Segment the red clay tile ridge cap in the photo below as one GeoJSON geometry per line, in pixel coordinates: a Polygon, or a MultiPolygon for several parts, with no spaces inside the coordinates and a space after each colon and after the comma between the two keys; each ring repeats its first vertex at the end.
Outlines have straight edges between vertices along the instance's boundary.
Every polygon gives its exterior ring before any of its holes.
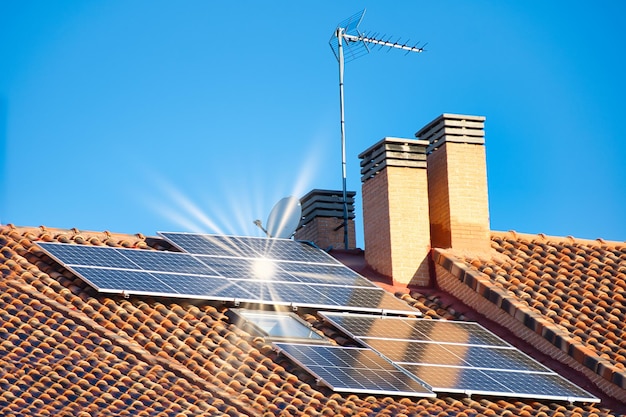
{"type": "Polygon", "coordinates": [[[56,241],[62,243],[70,243],[115,246],[142,248],[147,248],[146,237],[142,233],[133,234],[113,233],[109,231],[95,232],[97,231],[83,231],[76,228],[67,229],[57,228],[50,228],[42,225],[37,227],[29,226],[16,226],[10,223],[5,225],[0,225],[0,235],[7,235],[16,234],[32,241],[45,241],[49,242],[56,241]]]}
{"type": "Polygon", "coordinates": [[[508,261],[509,257],[499,252],[493,246],[487,250],[474,250],[466,249],[450,248],[446,248],[432,247],[433,251],[437,251],[444,254],[448,254],[460,259],[460,260],[469,258],[473,259],[477,259],[484,263],[484,262],[503,261],[508,261]]]}
{"type": "MultiPolygon", "coordinates": [[[[537,234],[522,233],[512,230],[507,231],[490,231],[490,235],[491,239],[497,238],[512,239],[517,241],[522,240],[533,242],[551,244],[576,244],[599,247],[621,248],[626,247],[626,241],[611,241],[600,238],[594,239],[588,239],[576,238],[572,236],[552,236],[541,233],[537,234]]],[[[451,248],[433,248],[442,253],[453,255],[461,259],[473,258],[482,262],[499,261],[509,261],[508,257],[492,247],[489,251],[462,250],[451,248]]]]}
{"type": "Polygon", "coordinates": [[[520,233],[513,230],[507,231],[491,231],[491,237],[512,238],[510,239],[519,240],[521,239],[533,242],[534,241],[543,243],[562,244],[564,243],[571,244],[575,243],[593,246],[598,246],[607,245],[613,247],[622,247],[626,246],[626,241],[611,241],[600,238],[594,239],[587,239],[577,238],[570,235],[565,237],[561,236],[553,236],[540,233],[536,234],[520,233]]]}

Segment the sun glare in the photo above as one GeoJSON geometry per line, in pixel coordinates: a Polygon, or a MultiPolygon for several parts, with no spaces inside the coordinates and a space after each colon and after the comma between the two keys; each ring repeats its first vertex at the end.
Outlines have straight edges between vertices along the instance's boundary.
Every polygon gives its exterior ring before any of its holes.
{"type": "Polygon", "coordinates": [[[264,258],[258,258],[253,261],[252,268],[253,276],[258,279],[264,280],[268,280],[272,278],[274,274],[276,269],[276,265],[272,260],[264,258]]]}
{"type": "Polygon", "coordinates": [[[149,195],[143,190],[143,203],[170,222],[179,226],[183,231],[250,236],[260,236],[264,234],[252,222],[260,218],[264,224],[273,205],[282,198],[291,195],[299,198],[310,188],[320,163],[322,151],[318,146],[304,153],[305,157],[299,166],[299,171],[283,179],[278,176],[266,179],[253,175],[248,177],[236,178],[229,176],[221,177],[229,183],[215,183],[209,199],[205,189],[192,199],[189,188],[184,189],[174,184],[159,173],[151,172],[146,176],[155,183],[157,189],[162,196],[149,195]]]}

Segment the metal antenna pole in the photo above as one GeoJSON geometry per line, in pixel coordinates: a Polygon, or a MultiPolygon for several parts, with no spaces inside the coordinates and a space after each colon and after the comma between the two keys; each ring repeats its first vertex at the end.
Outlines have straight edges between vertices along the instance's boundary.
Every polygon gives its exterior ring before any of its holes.
{"type": "Polygon", "coordinates": [[[342,190],[343,212],[343,221],[344,243],[345,249],[349,249],[348,219],[347,182],[346,146],[345,137],[344,99],[344,65],[343,42],[344,29],[337,27],[336,36],[338,44],[339,76],[340,113],[341,139],[342,171],[342,190]]]}
{"type": "Polygon", "coordinates": [[[348,51],[348,60],[352,60],[370,52],[367,44],[371,44],[381,47],[387,47],[391,49],[400,49],[408,52],[424,52],[423,47],[413,46],[398,41],[394,42],[387,40],[379,39],[376,35],[372,36],[365,35],[357,29],[362,20],[365,13],[365,9],[340,23],[337,27],[330,40],[330,45],[339,63],[340,114],[341,128],[341,150],[342,154],[343,218],[344,240],[345,249],[349,249],[348,226],[347,177],[346,160],[345,130],[344,109],[344,63],[345,59],[344,54],[348,51]]]}

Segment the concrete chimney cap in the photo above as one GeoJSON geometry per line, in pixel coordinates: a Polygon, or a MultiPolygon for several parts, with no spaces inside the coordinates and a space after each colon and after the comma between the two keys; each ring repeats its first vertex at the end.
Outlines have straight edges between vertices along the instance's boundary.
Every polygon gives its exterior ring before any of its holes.
{"type": "Polygon", "coordinates": [[[466,143],[480,145],[484,145],[485,141],[484,121],[487,119],[483,116],[477,116],[461,115],[444,113],[421,129],[414,135],[418,138],[430,142],[426,152],[429,154],[433,151],[447,142],[466,143]]]}
{"type": "Polygon", "coordinates": [[[486,118],[485,116],[478,116],[444,113],[426,125],[421,129],[415,133],[415,137],[428,140],[429,133],[439,130],[445,126],[454,127],[460,127],[474,129],[483,129],[486,118]]]}
{"type": "Polygon", "coordinates": [[[448,113],[444,113],[433,120],[417,132],[415,133],[415,137],[420,138],[430,131],[438,125],[450,125],[455,126],[464,125],[469,127],[478,128],[482,127],[486,119],[486,116],[465,115],[448,113]]]}
{"type": "Polygon", "coordinates": [[[424,147],[424,148],[430,144],[427,140],[414,139],[393,137],[385,137],[374,144],[358,155],[359,158],[362,159],[372,152],[386,143],[393,144],[399,144],[416,145],[424,147]]]}

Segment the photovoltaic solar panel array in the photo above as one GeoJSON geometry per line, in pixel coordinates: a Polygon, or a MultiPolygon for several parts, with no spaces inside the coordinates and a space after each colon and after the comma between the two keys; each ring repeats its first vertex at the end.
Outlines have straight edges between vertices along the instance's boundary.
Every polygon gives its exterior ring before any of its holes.
{"type": "Polygon", "coordinates": [[[388,361],[369,349],[336,346],[275,343],[282,353],[306,369],[322,383],[337,392],[365,393],[387,395],[396,395],[426,397],[434,397],[435,395],[432,391],[424,386],[422,382],[401,370],[388,361]]]}
{"type": "Polygon", "coordinates": [[[287,239],[278,239],[175,233],[161,233],[160,235],[184,252],[171,252],[44,242],[38,244],[41,248],[100,292],[171,297],[279,305],[375,312],[419,313],[397,298],[371,283],[321,250],[307,244],[287,239]]]}
{"type": "Polygon", "coordinates": [[[323,312],[322,316],[330,323],[421,381],[435,392],[458,393],[569,401],[598,402],[597,398],[547,368],[476,323],[431,320],[402,317],[377,316],[358,314],[323,312]]]}

